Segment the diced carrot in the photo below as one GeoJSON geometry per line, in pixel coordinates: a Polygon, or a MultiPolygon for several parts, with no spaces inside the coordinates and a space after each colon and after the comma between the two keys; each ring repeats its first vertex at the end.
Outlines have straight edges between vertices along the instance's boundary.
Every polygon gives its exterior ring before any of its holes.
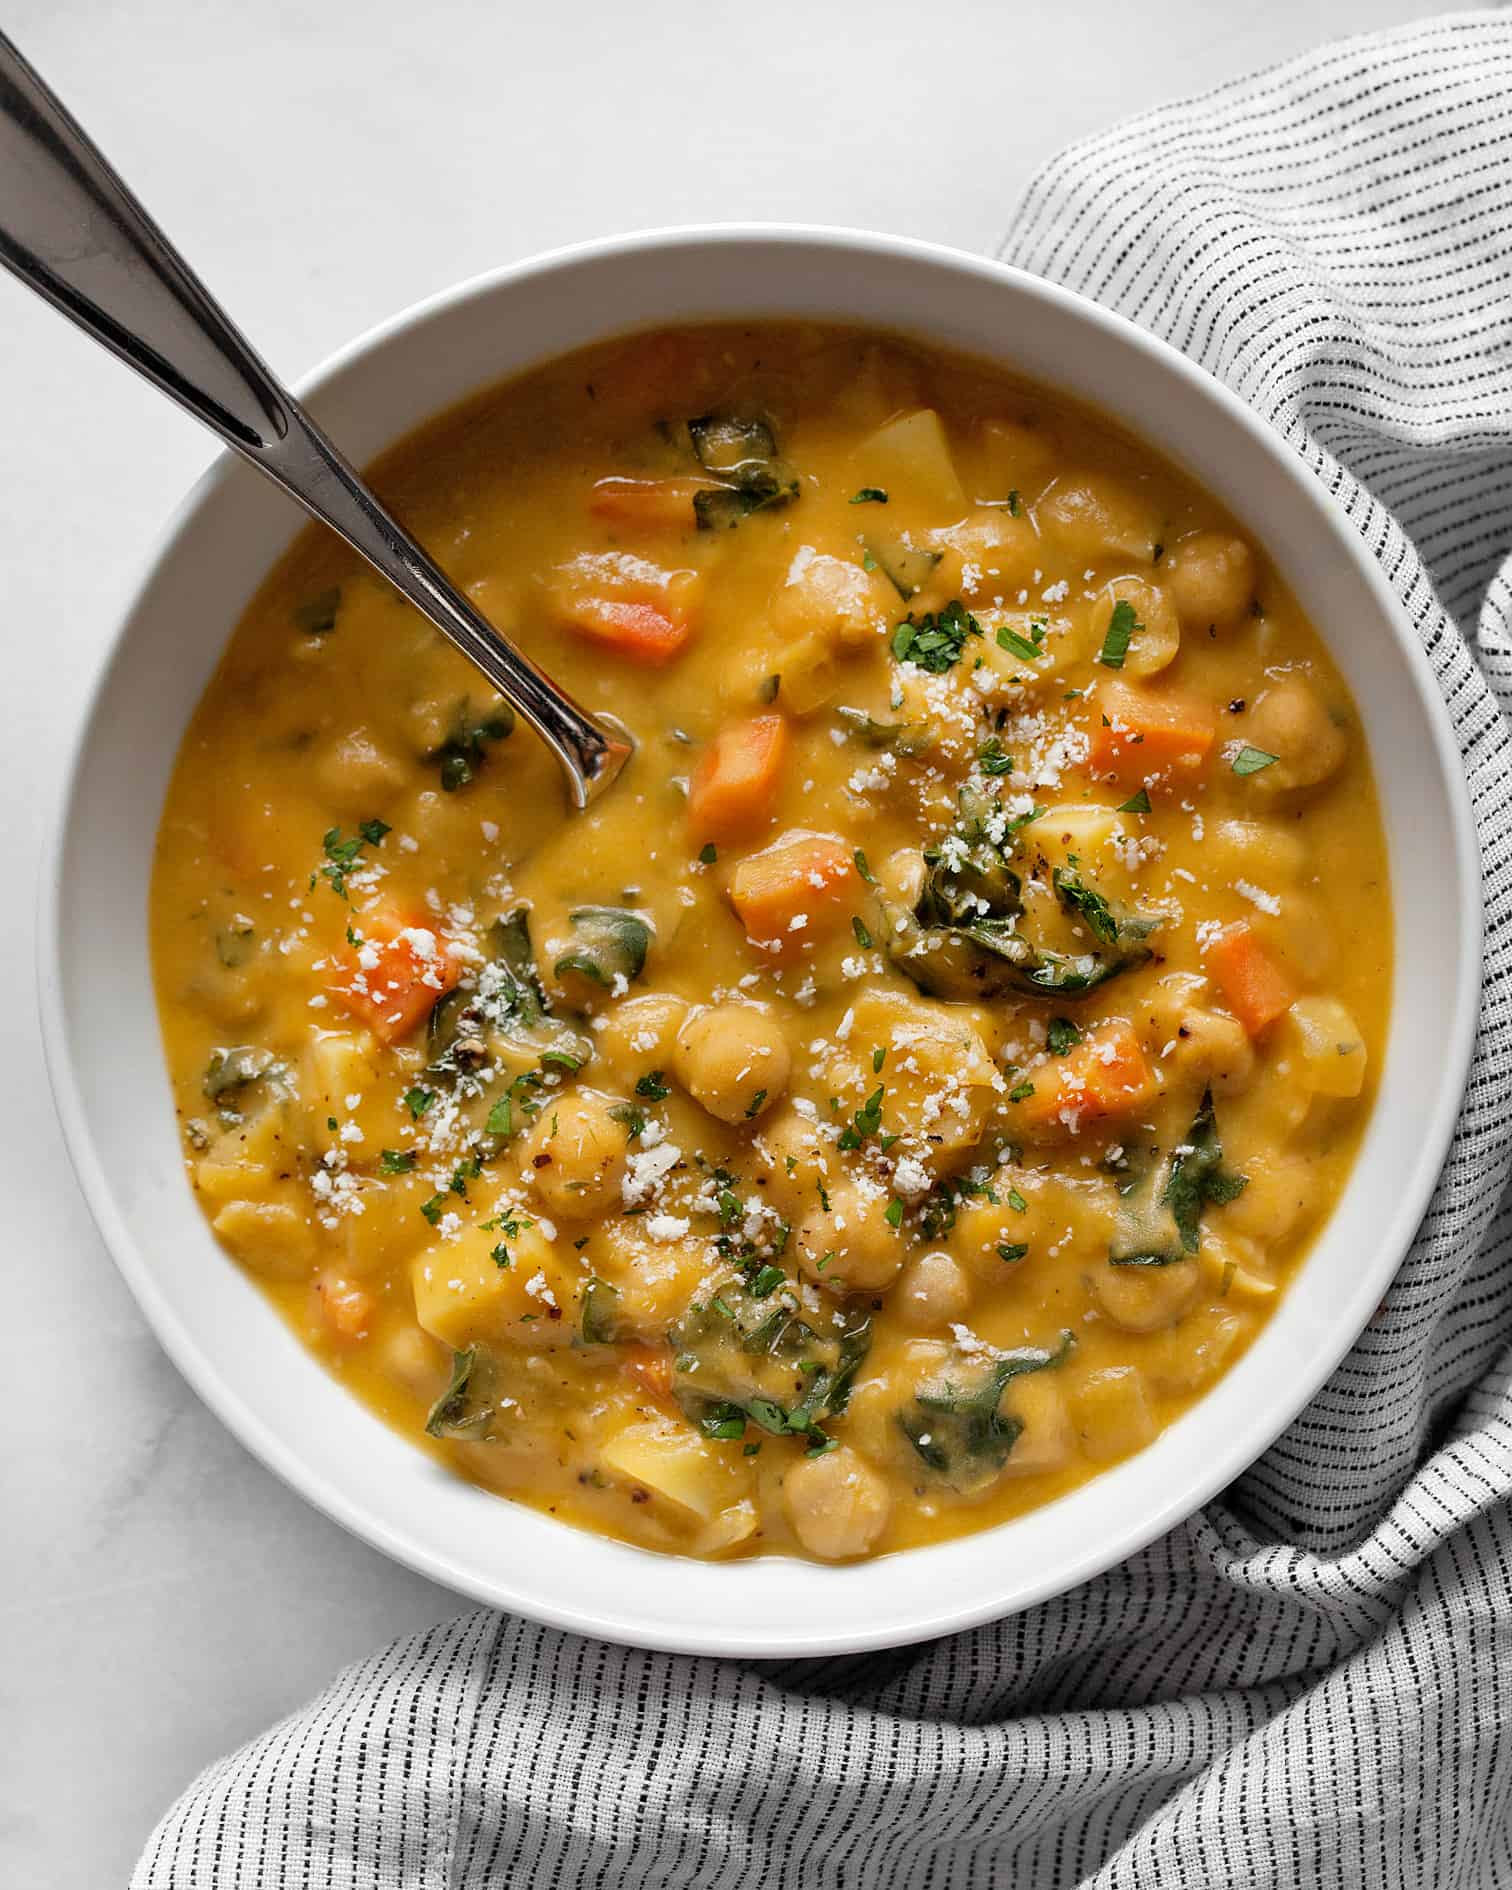
{"type": "Polygon", "coordinates": [[[346,1340],[354,1340],[366,1335],[375,1307],[370,1293],[336,1273],[323,1273],[315,1282],[318,1305],[325,1323],[336,1337],[346,1340]]]}
{"type": "Polygon", "coordinates": [[[693,501],[697,492],[707,488],[708,482],[692,478],[639,479],[614,476],[598,480],[593,487],[588,507],[593,516],[617,524],[649,530],[691,530],[695,524],[693,501]]]}
{"type": "Polygon", "coordinates": [[[1095,717],[1091,731],[1091,767],[1097,774],[1113,776],[1125,783],[1157,781],[1172,775],[1191,777],[1203,770],[1216,738],[1216,722],[1212,710],[1204,704],[1168,694],[1154,694],[1109,681],[1092,700],[1095,717]]]}
{"type": "Polygon", "coordinates": [[[625,1361],[626,1368],[639,1383],[648,1395],[665,1401],[671,1396],[672,1366],[670,1355],[664,1350],[657,1351],[645,1345],[634,1345],[626,1348],[625,1361]]]}
{"type": "Polygon", "coordinates": [[[729,841],[760,830],[772,817],[788,744],[788,724],[781,714],[766,714],[725,727],[705,749],[696,764],[690,783],[688,805],[689,828],[695,840],[729,841]]]}
{"type": "Polygon", "coordinates": [[[1034,1133],[1075,1132],[1092,1123],[1139,1112],[1153,1100],[1157,1092],[1154,1074],[1137,1035],[1125,1020],[1114,1020],[1088,1035],[1064,1057],[1048,1060],[1032,1073],[1033,1092],[1011,1108],[1010,1121],[1034,1133]]]}
{"type": "Polygon", "coordinates": [[[336,972],[329,985],[330,993],[382,1042],[389,1045],[405,1037],[425,1019],[438,1000],[459,982],[460,967],[443,939],[423,920],[383,911],[358,922],[361,943],[336,955],[336,972]]]}
{"type": "Polygon", "coordinates": [[[1288,974],[1274,959],[1246,922],[1240,922],[1224,927],[1205,948],[1204,960],[1225,1004],[1253,1039],[1260,1036],[1289,1009],[1299,993],[1288,974]]]}
{"type": "Polygon", "coordinates": [[[567,629],[642,666],[661,667],[679,655],[689,638],[692,628],[686,616],[649,601],[596,596],[579,596],[563,602],[559,618],[567,629]]]}
{"type": "Polygon", "coordinates": [[[860,890],[854,879],[853,850],[832,835],[802,833],[789,835],[766,849],[739,862],[732,877],[729,897],[750,938],[766,944],[801,945],[852,907],[852,894],[860,890]]]}

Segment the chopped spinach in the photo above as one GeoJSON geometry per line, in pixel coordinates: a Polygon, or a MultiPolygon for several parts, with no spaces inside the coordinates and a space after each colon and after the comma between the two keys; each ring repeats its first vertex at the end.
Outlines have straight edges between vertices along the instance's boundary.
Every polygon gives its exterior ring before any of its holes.
{"type": "Polygon", "coordinates": [[[1055,1348],[1028,1346],[997,1354],[983,1365],[964,1357],[918,1388],[911,1402],[898,1413],[897,1421],[919,1459],[955,1489],[966,1494],[983,1488],[999,1474],[1022,1430],[1021,1420],[999,1408],[1006,1388],[1016,1376],[1061,1365],[1075,1344],[1074,1335],[1066,1329],[1055,1348]]]}
{"type": "Polygon", "coordinates": [[[558,977],[574,972],[609,990],[619,977],[631,982],[643,971],[653,934],[644,919],[626,908],[593,906],[574,909],[568,916],[576,938],[572,950],[557,959],[553,970],[558,977]]]}

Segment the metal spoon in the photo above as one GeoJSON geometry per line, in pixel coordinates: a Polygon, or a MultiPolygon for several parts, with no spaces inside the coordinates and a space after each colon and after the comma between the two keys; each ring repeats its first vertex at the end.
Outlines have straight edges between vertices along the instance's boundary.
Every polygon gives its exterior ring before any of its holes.
{"type": "Polygon", "coordinates": [[[0,33],[0,263],[186,409],[312,514],[336,531],[461,650],[546,741],[562,765],[573,804],[581,810],[611,784],[634,750],[632,740],[612,718],[592,716],[481,616],[375,497],[345,457],[273,376],[80,127],[4,35],[0,33]]]}

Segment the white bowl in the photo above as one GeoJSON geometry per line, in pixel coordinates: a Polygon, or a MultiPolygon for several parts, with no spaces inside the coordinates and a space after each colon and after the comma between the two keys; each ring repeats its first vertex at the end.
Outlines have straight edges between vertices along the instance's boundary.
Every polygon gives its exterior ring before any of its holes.
{"type": "Polygon", "coordinates": [[[885,236],[761,227],[648,233],[567,250],[483,277],[412,309],[350,346],[300,390],[337,440],[361,463],[461,396],[554,354],[631,327],[700,318],[833,317],[884,326],[978,354],[1102,407],[1192,472],[1260,538],[1326,639],[1358,702],[1376,759],[1398,914],[1396,1007],[1377,1106],[1349,1187],[1270,1324],[1227,1376],[1144,1451],[1034,1514],[944,1545],[837,1569],[781,1558],[718,1564],[663,1558],[567,1527],[447,1475],[327,1377],[213,1240],[186,1183],[155,1013],[145,919],[155,831],[172,761],[190,713],[252,591],[303,523],[288,502],[228,455],[199,483],[163,537],[120,628],[82,729],[42,889],[40,972],[45,1037],[59,1113],[83,1190],[114,1258],[163,1344],[202,1397],[261,1460],[330,1515],[398,1560],[476,1599],[581,1633],[671,1650],[763,1656],[830,1653],[904,1643],[992,1619],[1073,1587],[1170,1529],[1242,1471],[1289,1423],[1338,1363],[1380,1299],[1423,1213],[1450,1137],[1468,1067],[1479,988],[1481,908],[1478,852],[1456,746],[1427,663],[1379,568],[1318,480],[1240,401],[1161,342],[1077,296],[980,258],[885,236]]]}

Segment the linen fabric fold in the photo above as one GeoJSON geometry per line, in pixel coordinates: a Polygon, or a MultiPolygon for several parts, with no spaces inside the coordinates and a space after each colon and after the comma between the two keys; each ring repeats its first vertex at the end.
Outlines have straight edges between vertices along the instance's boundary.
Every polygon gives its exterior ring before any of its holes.
{"type": "Polygon", "coordinates": [[[777,1666],[671,1657],[600,1645],[482,1611],[397,1644],[344,1672],[314,1703],[202,1775],[161,1823],[135,1871],[135,1890],[482,1890],[482,1886],[974,1890],[974,1886],[1494,1886],[1512,1876],[1512,1215],[1504,1199],[1512,1157],[1512,751],[1502,714],[1512,708],[1512,17],[1475,12],[1351,41],[1126,123],[1065,153],[1034,179],[1000,253],[1119,310],[1206,365],[1279,430],[1336,498],[1405,603],[1456,726],[1482,847],[1487,905],[1485,985],[1472,1073],[1451,1156],[1409,1256],[1366,1332],[1311,1406],[1248,1474],[1186,1525],[1090,1585],[1013,1619],[892,1655],[777,1666]]]}

